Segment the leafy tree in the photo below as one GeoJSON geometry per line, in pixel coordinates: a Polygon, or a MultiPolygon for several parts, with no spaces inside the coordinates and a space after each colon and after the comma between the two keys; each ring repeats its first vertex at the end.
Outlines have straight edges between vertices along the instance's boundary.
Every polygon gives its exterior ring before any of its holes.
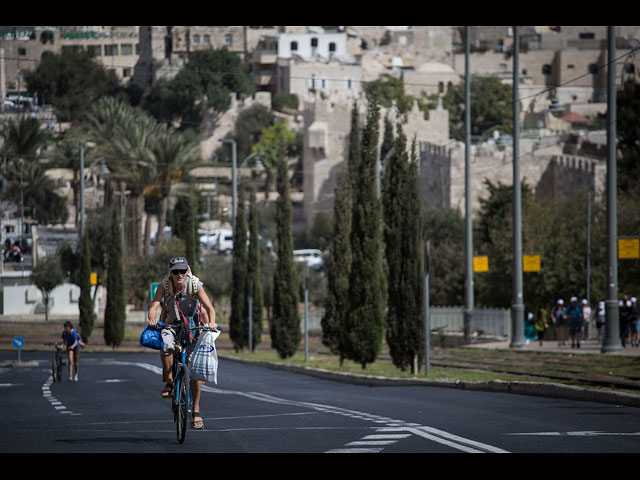
{"type": "Polygon", "coordinates": [[[26,162],[20,163],[14,162],[9,165],[6,172],[7,186],[4,197],[6,199],[17,199],[16,204],[22,196],[24,200],[25,215],[29,215],[41,224],[56,224],[65,223],[69,215],[66,199],[57,194],[54,180],[46,174],[45,167],[35,162],[26,162]],[[21,180],[23,184],[22,192],[20,186],[21,180]]]}
{"type": "Polygon", "coordinates": [[[143,95],[142,106],[160,121],[168,123],[179,121],[183,129],[200,123],[203,111],[208,106],[219,112],[224,112],[230,107],[230,97],[231,93],[244,94],[252,94],[254,87],[245,66],[237,54],[223,50],[200,50],[189,53],[185,65],[172,80],[164,82],[158,82],[143,95]]]}
{"type": "Polygon", "coordinates": [[[617,93],[617,121],[616,125],[617,143],[620,155],[617,161],[617,173],[618,187],[622,193],[632,192],[640,196],[640,184],[637,180],[640,176],[640,146],[638,142],[640,135],[640,83],[628,79],[617,93]]]}
{"type": "MultiPolygon", "coordinates": [[[[464,219],[459,209],[431,209],[423,211],[423,238],[430,241],[430,300],[433,305],[464,305],[464,281],[465,277],[464,264],[464,246],[465,238],[464,219]]],[[[480,249],[479,254],[484,253],[480,249]]]]}
{"type": "MultiPolygon", "coordinates": [[[[509,134],[512,130],[512,123],[513,111],[512,107],[513,97],[511,85],[503,84],[498,77],[486,77],[472,76],[470,81],[471,105],[471,117],[472,135],[480,135],[490,128],[497,125],[501,126],[503,130],[509,134]]],[[[443,107],[449,111],[449,126],[450,136],[457,140],[464,140],[464,111],[465,99],[464,81],[448,90],[442,98],[443,107]]],[[[433,108],[437,101],[437,96],[431,96],[426,108],[433,108]]]]}
{"type": "Polygon", "coordinates": [[[250,241],[249,245],[247,271],[248,287],[248,291],[252,298],[252,342],[253,348],[261,342],[261,336],[263,325],[263,315],[264,301],[261,271],[261,245],[259,233],[259,212],[256,203],[256,196],[255,185],[252,184],[250,195],[249,220],[249,237],[250,241]]]}
{"type": "Polygon", "coordinates": [[[124,328],[126,316],[126,302],[124,286],[124,277],[122,247],[120,231],[120,217],[118,208],[112,208],[112,218],[110,235],[108,239],[109,245],[107,283],[107,292],[106,305],[104,317],[104,339],[106,344],[114,347],[119,346],[124,337],[124,328]]]}
{"type": "Polygon", "coordinates": [[[53,290],[64,282],[64,276],[58,258],[51,256],[46,256],[39,261],[33,268],[31,276],[31,281],[40,291],[43,297],[45,309],[45,321],[48,321],[48,316],[50,295],[53,290]]]}
{"type": "Polygon", "coordinates": [[[98,100],[102,97],[116,95],[120,89],[118,79],[114,72],[108,70],[99,64],[86,51],[64,50],[59,54],[47,55],[43,56],[36,69],[25,73],[25,79],[28,90],[37,92],[55,107],[57,118],[62,122],[77,121],[98,100]]]}
{"type": "MultiPolygon", "coordinates": [[[[253,145],[259,142],[263,131],[273,124],[273,116],[269,108],[261,104],[255,104],[250,107],[240,112],[235,123],[233,133],[229,136],[236,141],[237,153],[238,162],[241,162],[252,153],[252,149],[253,145]]],[[[220,158],[224,158],[229,147],[221,145],[216,152],[220,158]]]]}
{"type": "Polygon", "coordinates": [[[247,229],[246,214],[244,202],[244,186],[242,182],[238,191],[238,209],[236,215],[236,222],[233,241],[233,265],[232,269],[233,285],[231,299],[230,336],[235,350],[239,351],[248,345],[247,293],[248,284],[247,267],[247,229]]]}
{"type": "Polygon", "coordinates": [[[348,156],[346,164],[338,171],[334,201],[334,209],[333,238],[331,243],[327,269],[327,294],[325,306],[325,314],[321,320],[322,332],[322,343],[329,348],[332,353],[337,354],[342,365],[347,349],[347,317],[349,310],[349,274],[352,260],[351,243],[352,204],[353,186],[351,177],[356,174],[360,159],[360,132],[357,106],[355,104],[352,109],[348,156]]]}
{"type": "Polygon", "coordinates": [[[279,123],[279,122],[263,129],[259,143],[253,145],[252,152],[258,154],[260,160],[266,169],[265,192],[265,203],[268,202],[269,193],[274,178],[277,173],[280,151],[280,146],[283,145],[287,153],[291,153],[291,149],[295,147],[295,133],[287,127],[286,123],[279,123]]]}
{"type": "Polygon", "coordinates": [[[421,269],[422,247],[421,206],[417,168],[418,162],[413,147],[412,158],[408,158],[405,135],[400,124],[394,147],[394,153],[391,157],[387,172],[387,189],[384,196],[385,216],[385,228],[384,233],[388,274],[387,282],[388,306],[386,321],[386,337],[393,363],[403,371],[409,366],[413,374],[417,374],[423,356],[424,330],[422,299],[423,281],[421,269]]]}
{"type": "Polygon", "coordinates": [[[363,88],[365,92],[368,102],[372,102],[389,109],[394,103],[401,113],[406,113],[410,110],[414,100],[412,96],[405,94],[403,80],[390,74],[382,74],[378,79],[373,81],[364,83],[363,88]]]}
{"type": "Polygon", "coordinates": [[[366,368],[366,364],[374,362],[381,350],[384,326],[384,318],[386,303],[386,288],[382,268],[382,213],[381,206],[376,190],[376,166],[378,147],[378,134],[379,106],[373,103],[368,106],[367,123],[362,135],[360,163],[356,178],[352,179],[354,186],[352,228],[351,233],[352,261],[349,279],[349,310],[347,324],[349,335],[346,357],[361,364],[362,368],[366,368]]]}
{"type": "Polygon", "coordinates": [[[20,159],[27,161],[33,161],[37,159],[39,148],[45,143],[46,139],[44,134],[40,129],[40,122],[35,118],[22,116],[17,119],[10,120],[3,133],[4,144],[2,148],[2,154],[12,160],[16,162],[20,159]]]}
{"type": "Polygon", "coordinates": [[[275,268],[273,284],[273,316],[270,323],[270,332],[272,343],[272,348],[275,348],[281,358],[289,358],[297,351],[301,338],[300,322],[298,308],[298,284],[296,271],[293,258],[293,239],[291,230],[292,212],[287,164],[284,155],[284,144],[280,144],[277,178],[277,185],[279,196],[277,202],[277,262],[275,268]]]}

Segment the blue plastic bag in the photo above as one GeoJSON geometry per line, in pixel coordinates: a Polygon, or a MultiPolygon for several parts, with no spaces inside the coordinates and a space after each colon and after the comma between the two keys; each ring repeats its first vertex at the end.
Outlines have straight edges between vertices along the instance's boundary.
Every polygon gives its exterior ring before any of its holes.
{"type": "Polygon", "coordinates": [[[161,334],[161,330],[159,328],[148,325],[143,331],[140,337],[140,345],[147,348],[151,348],[157,350],[163,349],[164,345],[161,334]]]}

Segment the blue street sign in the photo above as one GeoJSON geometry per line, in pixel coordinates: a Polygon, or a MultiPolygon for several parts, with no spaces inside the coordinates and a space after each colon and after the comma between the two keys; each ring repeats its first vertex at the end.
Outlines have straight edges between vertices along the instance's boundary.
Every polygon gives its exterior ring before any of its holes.
{"type": "Polygon", "coordinates": [[[25,343],[23,338],[19,336],[13,338],[12,343],[13,347],[19,350],[19,349],[23,348],[25,343]]]}

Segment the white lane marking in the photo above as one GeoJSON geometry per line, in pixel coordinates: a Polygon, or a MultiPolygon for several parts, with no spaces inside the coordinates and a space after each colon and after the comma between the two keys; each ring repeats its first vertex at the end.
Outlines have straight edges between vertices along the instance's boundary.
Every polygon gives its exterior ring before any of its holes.
{"type": "Polygon", "coordinates": [[[41,388],[43,397],[44,398],[49,401],[49,402],[56,412],[63,414],[72,415],[80,415],[82,414],[72,412],[65,407],[57,398],[53,396],[50,390],[50,387],[53,382],[53,378],[50,374],[49,376],[41,388]]]}
{"type": "MultiPolygon", "coordinates": [[[[285,405],[299,406],[321,411],[377,423],[382,423],[388,426],[398,428],[423,438],[469,453],[510,453],[501,448],[464,438],[438,429],[413,423],[406,422],[372,414],[333,406],[284,399],[257,392],[247,392],[224,390],[206,385],[203,385],[203,391],[224,395],[237,395],[260,401],[285,405]]],[[[162,374],[161,367],[149,364],[143,363],[116,361],[112,360],[111,364],[138,366],[158,374],[162,374]]],[[[336,450],[330,450],[331,453],[336,453],[336,450]]]]}
{"type": "Polygon", "coordinates": [[[574,432],[547,432],[513,433],[509,433],[505,435],[530,436],[640,436],[640,432],[612,432],[590,431],[576,431],[574,432]]]}

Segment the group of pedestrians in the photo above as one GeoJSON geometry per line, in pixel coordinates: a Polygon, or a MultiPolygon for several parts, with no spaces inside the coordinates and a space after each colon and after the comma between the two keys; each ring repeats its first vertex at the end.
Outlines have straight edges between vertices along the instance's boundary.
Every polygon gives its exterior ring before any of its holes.
{"type": "MultiPolygon", "coordinates": [[[[580,348],[581,341],[589,339],[590,327],[595,327],[597,331],[597,342],[602,345],[604,337],[604,327],[606,319],[604,300],[599,302],[597,308],[593,309],[587,299],[580,301],[574,295],[566,306],[563,299],[559,299],[549,313],[541,304],[536,313],[530,317],[531,322],[541,346],[547,329],[553,326],[555,330],[558,346],[567,346],[567,341],[571,341],[571,348],[580,348]]],[[[625,294],[619,304],[620,335],[623,347],[640,347],[640,307],[636,297],[630,297],[625,294]]]]}

